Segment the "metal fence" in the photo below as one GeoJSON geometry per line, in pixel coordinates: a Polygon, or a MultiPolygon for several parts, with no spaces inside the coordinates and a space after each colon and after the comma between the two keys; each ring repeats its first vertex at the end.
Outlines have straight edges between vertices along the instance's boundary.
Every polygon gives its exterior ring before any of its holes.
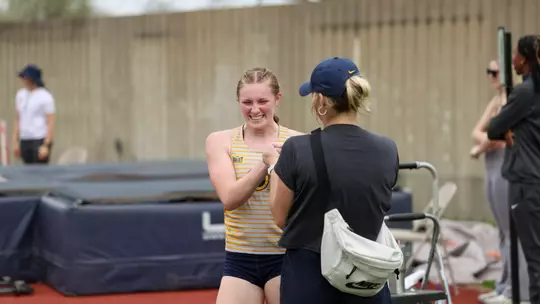
{"type": "MultiPolygon", "coordinates": [[[[57,99],[58,117],[55,155],[73,145],[88,147],[93,161],[115,161],[114,140],[121,139],[128,150],[139,159],[187,157],[203,158],[205,137],[212,131],[239,125],[241,118],[235,95],[236,83],[245,69],[256,66],[268,67],[276,73],[281,82],[284,99],[278,111],[283,125],[306,132],[318,125],[310,112],[309,101],[298,98],[297,87],[307,78],[314,65],[327,56],[346,56],[355,60],[373,87],[372,114],[360,116],[361,123],[370,129],[393,138],[398,144],[402,160],[424,160],[436,165],[444,179],[457,182],[459,189],[449,214],[458,217],[482,219],[490,216],[483,197],[483,163],[469,159],[468,152],[471,146],[470,131],[492,95],[485,73],[487,62],[496,57],[496,27],[505,25],[517,36],[526,33],[540,33],[540,0],[334,0],[316,4],[220,10],[120,18],[0,25],[0,117],[12,122],[14,110],[14,96],[19,84],[15,72],[28,62],[36,63],[43,67],[46,84],[57,99]]],[[[407,173],[404,180],[415,192],[418,206],[426,204],[428,175],[407,173]]]]}

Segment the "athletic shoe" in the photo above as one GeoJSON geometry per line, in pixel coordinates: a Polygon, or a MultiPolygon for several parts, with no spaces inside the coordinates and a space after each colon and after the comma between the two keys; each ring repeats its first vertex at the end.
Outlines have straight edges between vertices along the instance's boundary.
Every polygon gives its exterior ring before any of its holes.
{"type": "Polygon", "coordinates": [[[483,303],[487,300],[491,298],[494,298],[500,295],[495,291],[491,291],[493,292],[484,293],[479,295],[477,300],[483,303]]]}
{"type": "MultiPolygon", "coordinates": [[[[506,297],[502,295],[497,295],[499,296],[492,297],[485,300],[484,301],[483,303],[486,304],[512,304],[512,299],[510,298],[506,298],[506,297]]],[[[520,301],[521,304],[530,304],[530,302],[528,301],[520,301]]]]}

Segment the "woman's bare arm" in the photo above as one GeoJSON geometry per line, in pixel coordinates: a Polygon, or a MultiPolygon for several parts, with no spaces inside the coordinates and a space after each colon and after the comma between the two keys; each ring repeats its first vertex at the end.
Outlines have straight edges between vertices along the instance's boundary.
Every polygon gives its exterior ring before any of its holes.
{"type": "Polygon", "coordinates": [[[487,128],[491,119],[495,113],[497,109],[501,106],[504,101],[498,97],[494,97],[487,106],[482,116],[478,122],[472,132],[472,136],[476,144],[470,151],[471,156],[477,158],[481,154],[491,150],[495,148],[501,147],[505,144],[499,141],[490,141],[487,136],[487,128]]]}
{"type": "Polygon", "coordinates": [[[231,134],[230,130],[213,132],[207,137],[206,144],[206,150],[207,162],[211,181],[218,195],[226,210],[233,210],[244,204],[252,195],[257,187],[267,174],[267,166],[261,161],[256,164],[245,176],[237,180],[228,148],[230,146],[231,134]]]}
{"type": "Polygon", "coordinates": [[[476,144],[480,144],[487,140],[487,132],[486,132],[489,122],[493,115],[495,110],[499,103],[498,97],[494,97],[489,103],[486,107],[480,119],[479,119],[472,132],[472,137],[475,141],[476,144]]]}

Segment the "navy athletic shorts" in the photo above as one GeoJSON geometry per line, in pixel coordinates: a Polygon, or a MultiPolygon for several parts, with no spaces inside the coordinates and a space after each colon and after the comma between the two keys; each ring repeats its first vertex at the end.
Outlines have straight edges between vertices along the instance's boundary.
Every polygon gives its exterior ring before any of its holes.
{"type": "Polygon", "coordinates": [[[304,249],[287,250],[284,258],[281,279],[280,304],[297,304],[301,303],[318,304],[391,304],[391,294],[387,285],[378,294],[373,297],[367,298],[344,293],[333,287],[321,274],[321,258],[319,253],[304,249]]]}
{"type": "Polygon", "coordinates": [[[276,277],[280,276],[282,268],[283,254],[250,254],[244,253],[226,252],[223,274],[223,276],[228,276],[238,278],[249,282],[263,289],[267,282],[276,277]]]}

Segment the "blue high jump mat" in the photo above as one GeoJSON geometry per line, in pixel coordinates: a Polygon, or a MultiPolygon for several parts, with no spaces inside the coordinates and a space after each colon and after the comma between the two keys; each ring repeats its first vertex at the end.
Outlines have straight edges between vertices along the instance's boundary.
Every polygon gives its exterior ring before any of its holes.
{"type": "Polygon", "coordinates": [[[10,197],[0,197],[0,276],[8,276],[15,280],[35,281],[39,280],[34,271],[34,261],[32,252],[34,243],[33,227],[35,213],[41,197],[18,197],[14,198],[10,197]]]}
{"type": "Polygon", "coordinates": [[[221,279],[224,257],[223,205],[215,199],[209,180],[190,180],[179,183],[175,181],[162,182],[148,181],[68,184],[43,197],[36,218],[36,258],[41,266],[41,275],[45,283],[63,294],[72,296],[153,291],[180,290],[218,287],[221,279]]]}
{"type": "Polygon", "coordinates": [[[122,181],[160,181],[209,179],[206,162],[198,160],[179,159],[177,160],[133,162],[124,163],[85,164],[81,165],[32,165],[0,167],[0,196],[20,196],[37,195],[54,190],[67,184],[76,183],[100,183],[122,181]]]}
{"type": "MultiPolygon", "coordinates": [[[[388,215],[394,214],[411,213],[413,212],[413,198],[411,193],[406,191],[393,191],[392,194],[392,199],[391,208],[387,214],[388,215]]],[[[410,220],[408,223],[407,221],[399,222],[388,222],[386,223],[389,228],[400,229],[413,229],[413,224],[410,220]]]]}

